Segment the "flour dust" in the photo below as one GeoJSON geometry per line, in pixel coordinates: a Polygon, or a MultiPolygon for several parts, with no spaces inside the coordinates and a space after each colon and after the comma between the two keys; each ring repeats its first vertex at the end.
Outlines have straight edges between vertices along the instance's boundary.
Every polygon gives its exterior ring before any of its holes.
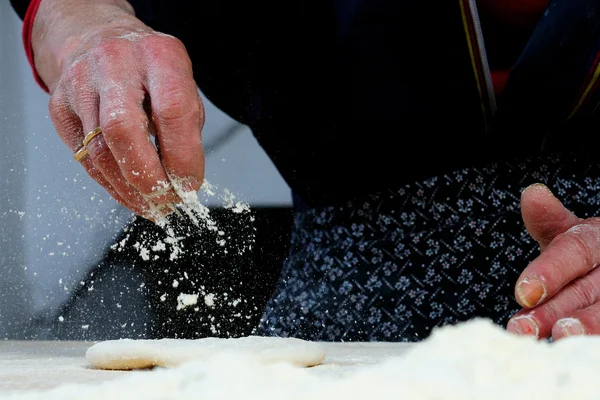
{"type": "MultiPolygon", "coordinates": [[[[217,244],[222,247],[223,252],[236,251],[241,254],[251,250],[254,243],[254,237],[246,237],[241,246],[239,244],[233,249],[228,245],[228,241],[235,232],[227,232],[218,226],[217,222],[213,219],[209,208],[201,201],[200,196],[209,197],[217,196],[222,202],[222,207],[234,214],[245,214],[251,211],[248,204],[237,200],[235,195],[226,188],[219,194],[216,187],[205,180],[199,192],[182,190],[181,185],[174,184],[175,191],[184,202],[175,206],[175,212],[168,218],[162,218],[156,222],[163,230],[164,236],[153,234],[130,243],[130,235],[125,236],[121,241],[112,245],[112,249],[120,251],[130,244],[136,249],[143,260],[157,259],[165,257],[172,261],[184,255],[185,249],[181,242],[190,233],[190,229],[202,229],[212,236],[217,244]],[[187,231],[180,229],[182,225],[176,223],[185,218],[192,222],[192,226],[186,225],[187,231]]],[[[249,221],[253,222],[252,216],[249,221]]]]}
{"type": "MultiPolygon", "coordinates": [[[[150,229],[143,230],[127,227],[123,236],[111,249],[115,252],[135,251],[137,255],[136,267],[140,269],[154,269],[156,273],[146,273],[147,279],[154,282],[147,286],[148,295],[158,299],[153,308],[169,315],[166,323],[173,326],[182,325],[207,324],[210,335],[227,335],[228,327],[222,331],[223,308],[227,308],[228,325],[234,324],[233,319],[246,320],[245,312],[236,310],[239,304],[248,304],[247,300],[236,294],[230,283],[224,281],[225,286],[217,287],[213,282],[203,282],[199,271],[212,271],[212,275],[232,275],[239,265],[222,265],[226,262],[243,265],[245,259],[250,259],[255,243],[254,217],[248,204],[240,200],[228,189],[221,190],[205,180],[199,191],[183,191],[181,186],[172,178],[173,187],[183,202],[177,205],[174,212],[166,218],[162,218],[150,229]],[[214,203],[215,198],[220,205],[218,218],[206,204],[214,203]],[[213,264],[220,266],[221,271],[214,271],[213,264]],[[187,317],[182,320],[176,313],[181,313],[187,317]]],[[[168,336],[190,336],[185,334],[167,332],[168,336]]]]}

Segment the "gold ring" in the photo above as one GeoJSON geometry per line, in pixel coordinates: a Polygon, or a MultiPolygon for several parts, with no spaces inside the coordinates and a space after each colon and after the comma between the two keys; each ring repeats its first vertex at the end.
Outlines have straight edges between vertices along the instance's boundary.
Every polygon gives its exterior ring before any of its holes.
{"type": "Polygon", "coordinates": [[[79,162],[89,154],[88,151],[88,149],[84,146],[83,145],[74,155],[74,157],[75,161],[79,162]]]}
{"type": "Polygon", "coordinates": [[[99,127],[97,127],[86,135],[83,140],[83,146],[85,147],[93,138],[102,133],[102,129],[99,127]]]}

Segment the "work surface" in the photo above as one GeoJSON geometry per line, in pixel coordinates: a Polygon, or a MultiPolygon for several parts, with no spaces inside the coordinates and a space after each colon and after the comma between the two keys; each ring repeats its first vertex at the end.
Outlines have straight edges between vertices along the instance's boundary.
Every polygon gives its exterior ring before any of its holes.
{"type": "MultiPolygon", "coordinates": [[[[96,370],[89,368],[85,358],[85,352],[94,343],[88,342],[54,341],[5,341],[0,343],[0,393],[10,390],[44,389],[51,388],[67,383],[88,383],[99,382],[117,378],[132,373],[127,371],[114,371],[96,370]]],[[[313,367],[316,373],[340,373],[364,365],[378,363],[390,356],[400,355],[408,349],[411,344],[401,343],[323,343],[328,352],[325,361],[317,367],[313,367]]]]}

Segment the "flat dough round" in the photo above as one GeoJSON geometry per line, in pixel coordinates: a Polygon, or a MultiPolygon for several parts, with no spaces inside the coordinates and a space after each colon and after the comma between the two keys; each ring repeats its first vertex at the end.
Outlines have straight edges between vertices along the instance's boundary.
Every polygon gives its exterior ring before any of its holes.
{"type": "Polygon", "coordinates": [[[86,359],[93,368],[101,369],[124,370],[141,369],[155,367],[173,367],[189,361],[195,361],[206,360],[220,353],[229,352],[253,356],[265,363],[278,362],[287,362],[302,367],[310,367],[320,364],[326,356],[326,349],[320,343],[293,338],[247,336],[238,338],[164,339],[124,339],[103,341],[93,345],[86,351],[86,359]]]}

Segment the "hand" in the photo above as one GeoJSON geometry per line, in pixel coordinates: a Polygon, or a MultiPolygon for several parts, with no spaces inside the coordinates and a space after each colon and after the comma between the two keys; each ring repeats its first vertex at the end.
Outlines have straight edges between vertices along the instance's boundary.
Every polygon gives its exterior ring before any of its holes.
{"type": "Polygon", "coordinates": [[[78,0],[43,0],[35,20],[32,40],[37,70],[50,90],[49,112],[60,138],[74,153],[81,147],[84,135],[99,126],[103,131],[87,145],[89,155],[81,160],[82,165],[90,176],[101,185],[120,203],[140,215],[153,220],[172,211],[172,204],[181,202],[181,193],[199,190],[204,174],[204,158],[200,131],[204,122],[204,111],[193,76],[191,62],[182,43],[176,38],[155,32],[133,16],[132,8],[123,0],[82,1],[78,0]],[[150,134],[156,135],[160,151],[152,143],[150,134]]]}
{"type": "Polygon", "coordinates": [[[524,190],[521,196],[521,211],[523,220],[528,231],[540,246],[541,254],[527,266],[517,281],[515,292],[516,299],[523,308],[508,323],[507,330],[521,335],[532,335],[542,338],[551,337],[556,340],[573,335],[600,334],[600,269],[595,268],[600,264],[600,218],[581,219],[566,209],[547,187],[541,184],[535,184],[524,190]]]}

